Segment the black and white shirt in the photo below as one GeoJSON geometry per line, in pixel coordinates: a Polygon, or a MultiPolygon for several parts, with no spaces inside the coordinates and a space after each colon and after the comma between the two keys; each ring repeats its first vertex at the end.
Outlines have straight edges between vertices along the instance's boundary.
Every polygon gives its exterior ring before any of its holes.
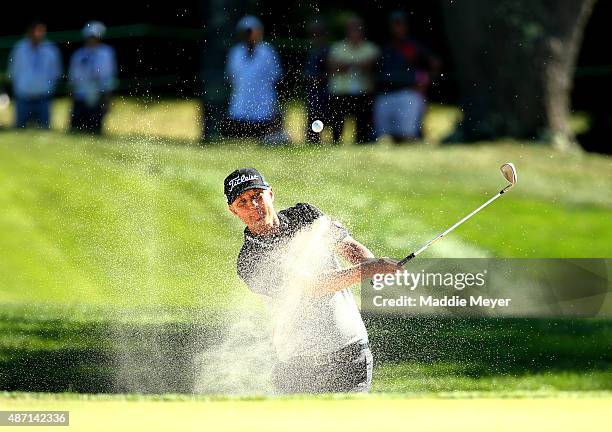
{"type": "Polygon", "coordinates": [[[274,324],[274,345],[281,360],[296,356],[304,356],[330,353],[356,342],[368,342],[367,333],[351,290],[346,289],[315,298],[305,294],[301,288],[305,282],[312,281],[318,275],[341,268],[334,251],[339,243],[351,234],[340,223],[333,221],[312,205],[303,202],[278,213],[280,229],[277,234],[269,236],[256,236],[246,228],[244,234],[245,240],[237,260],[237,270],[240,277],[252,291],[263,296],[270,307],[274,324]]]}

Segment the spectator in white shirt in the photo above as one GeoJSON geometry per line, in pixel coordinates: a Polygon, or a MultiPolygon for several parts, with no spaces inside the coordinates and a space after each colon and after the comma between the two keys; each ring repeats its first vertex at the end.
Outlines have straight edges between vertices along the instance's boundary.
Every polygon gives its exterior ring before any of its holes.
{"type": "Polygon", "coordinates": [[[338,144],[342,135],[346,116],[352,114],[355,118],[355,140],[357,144],[373,143],[373,133],[372,110],[374,98],[375,80],[374,67],[380,51],[376,45],[365,38],[363,21],[358,16],[351,16],[348,20],[346,26],[346,38],[331,45],[328,57],[328,66],[330,75],[328,83],[331,96],[330,110],[331,114],[331,125],[334,143],[338,144]]]}

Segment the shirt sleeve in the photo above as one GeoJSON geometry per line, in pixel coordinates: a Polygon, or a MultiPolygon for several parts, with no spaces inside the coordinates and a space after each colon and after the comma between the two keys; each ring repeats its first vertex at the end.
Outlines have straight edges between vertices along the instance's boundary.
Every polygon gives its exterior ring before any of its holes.
{"type": "Polygon", "coordinates": [[[63,69],[62,58],[60,50],[53,44],[51,50],[53,58],[52,80],[55,82],[60,79],[63,73],[63,69]]]}
{"type": "Polygon", "coordinates": [[[7,74],[9,80],[13,80],[16,75],[17,68],[18,56],[19,45],[16,45],[11,51],[9,55],[8,61],[7,74]]]}
{"type": "Polygon", "coordinates": [[[343,46],[340,42],[338,42],[331,45],[328,55],[328,60],[333,62],[337,62],[343,60],[342,56],[343,46]]]}
{"type": "Polygon", "coordinates": [[[254,260],[246,249],[242,248],[237,260],[237,273],[240,278],[252,292],[269,297],[277,296],[282,285],[282,277],[278,271],[278,267],[271,263],[259,260],[254,260]]]}
{"type": "Polygon", "coordinates": [[[270,62],[270,77],[274,83],[281,79],[283,71],[279,56],[276,51],[272,46],[268,46],[269,50],[270,62]]]}
{"type": "Polygon", "coordinates": [[[306,203],[297,203],[295,206],[295,211],[300,222],[301,226],[310,224],[320,217],[325,215],[324,213],[313,205],[306,203]]]}
{"type": "Polygon", "coordinates": [[[105,91],[109,91],[113,90],[115,85],[116,69],[116,65],[115,52],[113,48],[109,46],[106,50],[105,61],[104,67],[101,76],[101,90],[105,91]]]}
{"type": "Polygon", "coordinates": [[[342,223],[329,217],[316,207],[307,203],[298,203],[296,205],[305,224],[311,223],[322,216],[330,220],[330,225],[331,235],[335,242],[338,243],[345,239],[346,237],[350,236],[350,232],[342,225],[342,223]]]}
{"type": "Polygon", "coordinates": [[[340,221],[336,220],[332,220],[331,223],[332,234],[336,244],[340,243],[348,237],[350,237],[350,232],[340,221]]]}
{"type": "Polygon", "coordinates": [[[380,48],[375,44],[373,42],[369,42],[368,45],[368,58],[371,60],[375,60],[380,56],[381,52],[380,48]]]}
{"type": "Polygon", "coordinates": [[[256,292],[253,285],[253,281],[251,276],[252,272],[251,263],[248,262],[243,249],[238,256],[237,261],[237,273],[240,278],[247,286],[251,291],[256,292]]]}
{"type": "Polygon", "coordinates": [[[235,61],[236,53],[238,48],[234,45],[229,51],[227,55],[226,62],[224,73],[226,81],[231,83],[234,79],[235,61]]]}
{"type": "Polygon", "coordinates": [[[71,57],[70,59],[68,73],[68,81],[74,91],[74,83],[80,79],[78,75],[78,58],[81,52],[77,50],[71,57]]]}

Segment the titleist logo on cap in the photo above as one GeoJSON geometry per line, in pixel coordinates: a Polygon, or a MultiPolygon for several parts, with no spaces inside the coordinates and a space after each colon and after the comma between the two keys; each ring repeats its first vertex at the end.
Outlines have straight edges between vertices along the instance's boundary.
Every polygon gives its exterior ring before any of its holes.
{"type": "Polygon", "coordinates": [[[260,180],[258,176],[254,174],[246,175],[244,175],[244,174],[232,179],[228,182],[230,186],[230,193],[234,188],[235,186],[239,185],[248,181],[256,180],[260,180]]]}

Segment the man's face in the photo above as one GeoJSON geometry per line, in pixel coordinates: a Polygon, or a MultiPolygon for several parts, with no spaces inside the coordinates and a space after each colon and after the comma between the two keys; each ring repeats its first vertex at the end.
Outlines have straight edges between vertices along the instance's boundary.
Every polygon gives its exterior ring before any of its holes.
{"type": "Polygon", "coordinates": [[[391,32],[393,36],[397,39],[405,39],[408,34],[408,27],[405,21],[400,19],[394,19],[391,24],[391,32]]]}
{"type": "Polygon", "coordinates": [[[96,37],[87,37],[85,40],[85,45],[89,46],[91,47],[96,46],[100,43],[100,39],[96,37]]]}
{"type": "Polygon", "coordinates": [[[263,39],[263,29],[255,27],[244,32],[244,39],[246,43],[250,45],[254,45],[262,41],[263,39]]]}
{"type": "Polygon", "coordinates": [[[43,41],[46,35],[46,25],[40,23],[35,25],[30,29],[29,34],[30,39],[35,43],[39,43],[43,41]]]}
{"type": "Polygon", "coordinates": [[[257,233],[264,231],[272,225],[274,218],[274,206],[273,208],[274,195],[271,189],[250,189],[239,195],[229,207],[230,211],[242,220],[252,232],[257,233]]]}
{"type": "Polygon", "coordinates": [[[361,21],[353,20],[348,23],[346,31],[347,37],[350,42],[355,44],[360,43],[363,39],[363,30],[361,21]]]}

